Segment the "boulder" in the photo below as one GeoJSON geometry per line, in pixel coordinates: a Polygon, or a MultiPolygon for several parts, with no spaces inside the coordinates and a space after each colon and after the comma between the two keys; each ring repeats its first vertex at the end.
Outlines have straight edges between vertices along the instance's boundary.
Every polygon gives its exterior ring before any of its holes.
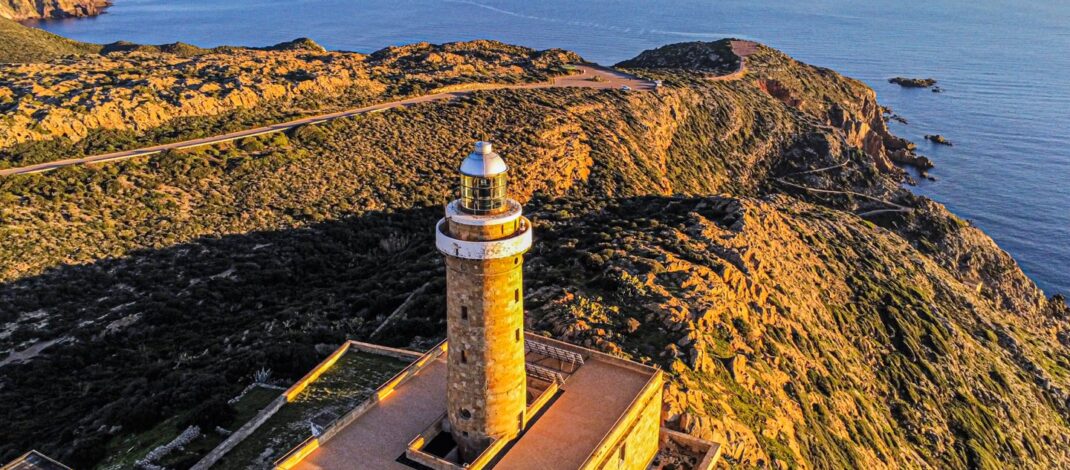
{"type": "Polygon", "coordinates": [[[952,142],[947,139],[943,136],[939,134],[935,134],[933,135],[925,135],[924,138],[936,144],[944,145],[949,146],[953,146],[952,142]]]}

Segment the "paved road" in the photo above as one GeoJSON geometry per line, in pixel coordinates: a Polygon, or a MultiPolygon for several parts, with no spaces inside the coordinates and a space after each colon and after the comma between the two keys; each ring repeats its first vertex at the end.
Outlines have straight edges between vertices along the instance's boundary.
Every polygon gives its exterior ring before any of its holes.
{"type": "Polygon", "coordinates": [[[747,74],[746,60],[749,56],[757,51],[758,43],[742,40],[731,40],[730,45],[733,53],[739,57],[739,64],[737,70],[729,74],[710,77],[709,81],[734,81],[742,78],[747,74]]]}
{"type": "Polygon", "coordinates": [[[214,136],[86,157],[61,160],[0,170],[0,176],[43,172],[73,165],[110,162],[157,154],[165,151],[183,149],[221,143],[259,135],[281,132],[303,125],[319,123],[345,117],[374,113],[401,107],[408,107],[427,102],[456,99],[479,90],[556,88],[561,87],[577,87],[601,89],[628,87],[637,91],[649,91],[655,88],[654,83],[609,68],[593,65],[577,66],[581,73],[557,78],[547,82],[516,85],[474,84],[459,90],[433,94],[298,119],[292,121],[214,136]]]}

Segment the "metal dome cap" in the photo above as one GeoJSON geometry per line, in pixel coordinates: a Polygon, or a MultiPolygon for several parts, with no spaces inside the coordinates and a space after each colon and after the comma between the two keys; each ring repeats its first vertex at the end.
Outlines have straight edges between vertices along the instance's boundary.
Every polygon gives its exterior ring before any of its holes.
{"type": "Polygon", "coordinates": [[[480,141],[475,143],[475,150],[465,158],[460,167],[460,172],[465,175],[475,177],[486,178],[505,173],[508,169],[508,167],[502,158],[492,150],[492,144],[489,142],[480,141]]]}

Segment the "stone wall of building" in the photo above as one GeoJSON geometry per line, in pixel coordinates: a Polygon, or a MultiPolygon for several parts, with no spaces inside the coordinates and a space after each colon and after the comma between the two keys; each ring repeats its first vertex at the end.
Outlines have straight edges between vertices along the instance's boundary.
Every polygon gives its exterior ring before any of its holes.
{"type": "Polygon", "coordinates": [[[636,400],[635,405],[628,410],[603,447],[597,450],[583,467],[584,470],[646,470],[659,449],[662,405],[663,374],[659,372],[651,381],[636,400]]]}

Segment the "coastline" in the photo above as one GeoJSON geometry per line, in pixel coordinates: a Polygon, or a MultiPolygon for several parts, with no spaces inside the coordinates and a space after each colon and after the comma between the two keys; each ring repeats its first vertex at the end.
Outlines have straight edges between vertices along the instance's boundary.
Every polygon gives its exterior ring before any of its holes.
{"type": "Polygon", "coordinates": [[[771,1],[679,4],[666,15],[635,15],[645,8],[641,1],[624,1],[614,8],[601,8],[586,2],[514,3],[505,10],[525,15],[515,16],[461,3],[439,3],[432,0],[415,0],[422,9],[415,19],[431,16],[432,24],[409,21],[392,2],[323,2],[323,8],[308,8],[298,17],[287,17],[269,9],[240,9],[219,0],[205,0],[182,10],[180,23],[157,13],[171,4],[166,0],[139,0],[88,21],[49,21],[42,28],[81,41],[102,44],[125,40],[146,44],[161,44],[184,40],[204,48],[222,45],[267,45],[311,32],[327,49],[372,52],[385,45],[424,41],[442,44],[463,37],[483,37],[539,48],[565,46],[596,62],[608,64],[632,58],[636,52],[676,42],[735,36],[770,44],[807,63],[817,64],[860,79],[878,92],[881,104],[891,106],[911,124],[891,123],[897,134],[914,142],[938,166],[928,172],[937,182],[919,176],[915,191],[946,204],[996,238],[1048,292],[1070,292],[1070,272],[1059,268],[1070,264],[1070,250],[1050,241],[1070,240],[1070,194],[1061,188],[1070,177],[1070,115],[1062,111],[1070,104],[1070,98],[1059,78],[1070,74],[1070,56],[1050,56],[1045,51],[1066,50],[1065,37],[1048,33],[1064,28],[1069,4],[1044,7],[1058,14],[1042,14],[1034,4],[1011,9],[1006,6],[961,11],[948,0],[937,0],[921,7],[837,1],[805,8],[771,1]],[[902,88],[886,81],[897,76],[938,78],[944,93],[902,88]],[[1023,28],[990,18],[1002,10],[1035,27],[1023,28]],[[957,144],[953,147],[930,145],[922,136],[940,132],[957,144]],[[887,27],[874,30],[863,19],[886,21],[887,27]],[[1023,60],[1022,51],[1045,55],[1043,60],[1023,60]],[[961,34],[964,30],[987,31],[985,36],[961,34]],[[259,28],[229,27],[255,23],[259,28]],[[947,49],[963,52],[948,56],[947,49]],[[959,27],[946,28],[950,20],[959,27]]]}
{"type": "Polygon", "coordinates": [[[1,0],[0,5],[0,17],[29,25],[34,25],[42,21],[90,17],[104,14],[107,8],[113,5],[110,0],[46,0],[42,1],[24,0],[1,0]]]}
{"type": "MultiPolygon", "coordinates": [[[[571,69],[579,55],[484,41],[390,47],[368,55],[325,51],[314,43],[263,49],[138,46],[20,67],[25,90],[64,91],[27,119],[51,114],[58,123],[119,121],[83,119],[98,107],[81,101],[83,87],[114,91],[135,110],[151,97],[200,114],[153,122],[133,116],[126,134],[100,127],[83,135],[56,125],[40,142],[64,132],[86,141],[150,136],[153,129],[220,135],[213,126],[241,107],[260,113],[306,91],[303,112],[363,89],[373,101],[438,91],[478,90],[465,95],[291,127],[277,132],[97,165],[76,165],[50,173],[0,178],[0,236],[11,249],[0,251],[0,349],[23,361],[0,366],[15,379],[48,378],[97,357],[94,374],[69,383],[46,380],[34,387],[0,382],[6,401],[27,408],[60,401],[65,409],[16,424],[38,432],[15,436],[0,430],[0,440],[46,450],[79,467],[92,467],[98,450],[195,408],[207,396],[233,396],[244,377],[264,366],[283,375],[308,371],[299,361],[315,359],[321,344],[379,334],[398,346],[438,338],[442,296],[423,282],[441,259],[426,241],[426,227],[440,216],[438,204],[455,190],[453,154],[478,130],[508,149],[515,191],[546,244],[531,255],[525,308],[533,328],[551,337],[656,364],[671,374],[664,420],[674,429],[726,443],[725,459],[745,465],[833,462],[843,467],[917,466],[926,461],[947,468],[972,468],[998,461],[1018,466],[1065,467],[1070,453],[1048,436],[1067,436],[1068,380],[1062,373],[1070,332],[1063,297],[1047,298],[984,231],[899,183],[904,175],[891,160],[906,142],[888,127],[875,91],[862,82],[756,43],[687,42],[644,53],[624,65],[651,87],[573,73],[584,86],[547,88],[544,78],[571,69]],[[26,436],[63,436],[75,414],[100,425],[73,430],[63,442],[26,436]],[[858,441],[830,437],[838,422],[859,423],[858,441]],[[397,322],[382,319],[402,298],[420,302],[397,322]],[[271,102],[232,99],[255,86],[277,93],[271,102]],[[1024,426],[1009,426],[993,436],[991,409],[1024,426]],[[1018,442],[1035,453],[998,453],[1018,442]],[[90,388],[103,399],[91,402],[78,393],[90,388]],[[146,345],[133,354],[130,340],[146,345]]],[[[10,102],[30,105],[27,91],[10,102]]],[[[0,417],[15,422],[14,406],[0,417]]]]}

